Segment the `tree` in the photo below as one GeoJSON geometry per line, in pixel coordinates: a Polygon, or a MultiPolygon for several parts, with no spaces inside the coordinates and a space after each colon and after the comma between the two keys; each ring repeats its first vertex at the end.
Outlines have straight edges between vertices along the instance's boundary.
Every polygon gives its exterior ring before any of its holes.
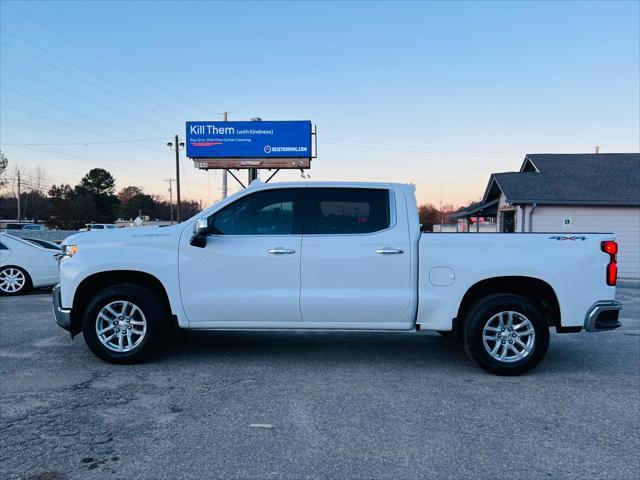
{"type": "Polygon", "coordinates": [[[152,218],[163,220],[170,220],[172,209],[174,218],[175,216],[175,211],[168,201],[164,201],[162,197],[157,195],[153,195],[152,197],[154,201],[154,209],[153,213],[152,218]]]}
{"type": "Polygon", "coordinates": [[[425,231],[432,232],[434,224],[440,224],[440,213],[436,207],[431,204],[427,204],[419,206],[419,220],[424,232],[425,231]]]}
{"type": "Polygon", "coordinates": [[[33,189],[21,195],[21,200],[23,207],[23,218],[30,219],[34,222],[38,223],[42,219],[47,218],[48,212],[50,208],[50,200],[37,189],[33,189]]]}
{"type": "Polygon", "coordinates": [[[98,195],[106,194],[107,195],[113,195],[115,188],[115,178],[107,171],[100,168],[94,168],[87,173],[81,180],[80,185],[87,189],[91,193],[98,195]]]}
{"type": "Polygon", "coordinates": [[[135,186],[127,186],[120,190],[120,192],[116,195],[122,204],[127,204],[131,198],[139,194],[143,194],[143,189],[139,187],[135,186]]]}
{"type": "Polygon", "coordinates": [[[197,201],[193,200],[185,200],[181,202],[181,220],[185,221],[200,212],[202,209],[201,203],[197,201]]]}
{"type": "Polygon", "coordinates": [[[120,210],[122,218],[128,219],[132,219],[136,217],[140,214],[143,215],[147,215],[150,217],[154,217],[156,206],[152,196],[142,193],[138,193],[129,199],[129,201],[121,205],[120,210]]]}
{"type": "Polygon", "coordinates": [[[114,194],[115,188],[115,178],[107,171],[100,168],[94,168],[87,173],[81,180],[80,184],[75,187],[76,194],[79,198],[87,194],[92,196],[94,205],[96,209],[94,217],[91,221],[102,223],[112,223],[115,219],[117,206],[121,203],[114,194]]]}
{"type": "Polygon", "coordinates": [[[0,219],[7,219],[14,218],[16,214],[17,208],[17,198],[10,194],[5,194],[0,197],[0,219]]]}
{"type": "Polygon", "coordinates": [[[85,224],[97,221],[100,221],[100,215],[95,203],[93,194],[83,187],[79,185],[74,188],[67,184],[63,184],[56,186],[55,185],[49,190],[49,194],[51,205],[51,215],[47,224],[52,227],[69,230],[82,228],[85,224]]]}
{"type": "Polygon", "coordinates": [[[24,219],[30,219],[36,223],[41,219],[46,217],[50,204],[48,199],[43,192],[45,191],[44,186],[47,182],[47,178],[45,170],[40,165],[32,169],[21,169],[23,181],[23,187],[21,195],[22,215],[24,219]]]}
{"type": "Polygon", "coordinates": [[[0,150],[0,188],[4,186],[6,183],[6,177],[5,177],[8,165],[8,159],[0,150]]]}

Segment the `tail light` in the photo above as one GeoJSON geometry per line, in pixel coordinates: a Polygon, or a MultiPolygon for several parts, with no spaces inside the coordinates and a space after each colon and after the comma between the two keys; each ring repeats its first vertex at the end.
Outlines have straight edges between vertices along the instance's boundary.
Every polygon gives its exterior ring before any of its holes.
{"type": "Polygon", "coordinates": [[[614,241],[603,241],[601,244],[601,250],[609,255],[609,262],[606,268],[606,279],[607,285],[611,286],[615,286],[617,282],[617,262],[618,244],[614,241]]]}

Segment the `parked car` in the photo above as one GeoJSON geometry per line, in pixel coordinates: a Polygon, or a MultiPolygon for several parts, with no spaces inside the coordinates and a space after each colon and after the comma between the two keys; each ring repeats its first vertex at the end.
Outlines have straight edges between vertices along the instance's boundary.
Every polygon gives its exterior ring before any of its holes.
{"type": "Polygon", "coordinates": [[[44,225],[29,223],[4,223],[0,225],[0,229],[11,230],[25,230],[40,231],[44,231],[48,230],[44,225]]]}
{"type": "Polygon", "coordinates": [[[59,280],[58,260],[56,256],[60,254],[60,250],[53,250],[21,238],[15,237],[6,233],[0,233],[0,295],[18,295],[26,293],[32,288],[46,287],[55,285],[59,280]]]}
{"type": "Polygon", "coordinates": [[[75,234],[64,241],[60,284],[53,289],[55,320],[74,335],[82,331],[87,346],[101,359],[116,363],[135,363],[147,358],[174,321],[180,328],[197,330],[236,329],[416,331],[432,329],[461,339],[467,354],[481,367],[495,374],[512,375],[528,371],[540,362],[548,349],[550,327],[561,333],[607,330],[619,327],[618,315],[622,305],[615,301],[617,243],[613,234],[586,233],[502,234],[469,235],[452,233],[421,234],[413,186],[382,183],[301,183],[263,184],[254,181],[250,187],[231,196],[181,224],[162,228],[122,229],[91,234],[75,234]]]}
{"type": "Polygon", "coordinates": [[[118,227],[114,224],[86,224],[86,228],[79,230],[82,231],[98,230],[111,229],[115,229],[118,227]]]}

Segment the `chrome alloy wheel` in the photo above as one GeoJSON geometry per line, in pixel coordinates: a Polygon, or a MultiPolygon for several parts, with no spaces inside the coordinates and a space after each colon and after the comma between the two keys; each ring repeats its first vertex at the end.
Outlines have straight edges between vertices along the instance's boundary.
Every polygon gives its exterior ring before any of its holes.
{"type": "Polygon", "coordinates": [[[25,274],[20,270],[16,268],[10,267],[0,271],[0,291],[7,293],[14,293],[20,290],[25,286],[26,280],[25,274]]]}
{"type": "Polygon", "coordinates": [[[130,351],[136,348],[143,340],[147,331],[147,321],[141,309],[131,302],[123,300],[118,300],[110,303],[103,307],[98,314],[96,319],[95,328],[98,339],[102,344],[110,350],[121,353],[130,351]]]}
{"type": "Polygon", "coordinates": [[[483,329],[483,341],[484,347],[491,357],[501,362],[512,363],[526,358],[533,350],[535,342],[535,331],[533,325],[529,319],[521,313],[513,311],[503,311],[492,316],[486,323],[483,329]]]}

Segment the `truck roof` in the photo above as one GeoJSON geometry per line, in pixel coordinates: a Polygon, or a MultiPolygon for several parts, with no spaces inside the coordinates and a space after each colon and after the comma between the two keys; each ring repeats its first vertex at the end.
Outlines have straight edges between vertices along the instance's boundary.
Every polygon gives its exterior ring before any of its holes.
{"type": "Polygon", "coordinates": [[[286,187],[324,187],[347,188],[369,188],[373,187],[398,188],[408,188],[415,191],[415,185],[411,184],[386,182],[359,182],[337,181],[290,182],[274,182],[266,183],[259,180],[254,180],[249,186],[249,188],[256,188],[269,186],[286,187]]]}

